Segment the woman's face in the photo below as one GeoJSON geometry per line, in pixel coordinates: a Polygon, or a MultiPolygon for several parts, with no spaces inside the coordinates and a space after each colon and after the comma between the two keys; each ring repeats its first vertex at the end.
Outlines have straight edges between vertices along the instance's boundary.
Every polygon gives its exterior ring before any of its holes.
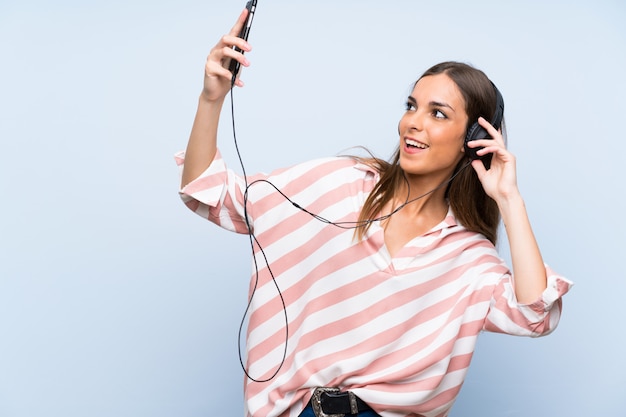
{"type": "Polygon", "coordinates": [[[462,157],[464,140],[468,118],[465,109],[465,102],[459,89],[452,79],[444,73],[420,78],[407,101],[407,110],[399,122],[400,146],[400,166],[408,174],[421,175],[430,174],[448,176],[462,157]]]}

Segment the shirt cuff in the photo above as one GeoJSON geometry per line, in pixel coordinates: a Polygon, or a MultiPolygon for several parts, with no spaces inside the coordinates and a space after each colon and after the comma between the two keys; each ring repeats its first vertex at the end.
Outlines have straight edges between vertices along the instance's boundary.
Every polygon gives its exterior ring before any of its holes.
{"type": "Polygon", "coordinates": [[[547,313],[551,311],[555,305],[570,289],[574,284],[573,282],[555,273],[550,267],[546,265],[547,282],[547,286],[539,298],[531,304],[520,305],[522,309],[528,309],[532,311],[531,315],[536,315],[536,319],[539,320],[547,313]]]}
{"type": "MultiPolygon", "coordinates": [[[[196,178],[179,190],[180,197],[187,203],[191,200],[195,200],[210,207],[214,207],[218,205],[222,197],[224,186],[227,181],[227,174],[225,164],[218,149],[213,161],[212,161],[208,168],[196,178]]],[[[182,180],[182,174],[185,158],[185,152],[182,151],[175,154],[175,160],[180,169],[179,174],[182,180]]]]}

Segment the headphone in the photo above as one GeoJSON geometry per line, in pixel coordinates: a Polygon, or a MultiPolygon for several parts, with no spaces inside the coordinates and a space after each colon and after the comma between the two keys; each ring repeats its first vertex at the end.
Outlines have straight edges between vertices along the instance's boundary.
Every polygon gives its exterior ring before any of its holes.
{"type": "MultiPolygon", "coordinates": [[[[490,168],[492,158],[492,154],[490,153],[483,156],[479,156],[475,153],[484,147],[471,148],[468,146],[468,142],[479,139],[493,139],[485,129],[476,121],[468,130],[465,138],[464,145],[465,152],[471,161],[478,159],[482,160],[486,169],[490,168]]],[[[496,96],[496,108],[490,124],[500,130],[503,119],[504,109],[504,101],[500,92],[493,82],[492,83],[496,96]]]]}

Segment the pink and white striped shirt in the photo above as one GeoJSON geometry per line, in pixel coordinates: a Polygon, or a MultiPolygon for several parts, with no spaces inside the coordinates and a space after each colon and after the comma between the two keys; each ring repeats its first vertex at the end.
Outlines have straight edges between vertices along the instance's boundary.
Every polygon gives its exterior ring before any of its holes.
{"type": "MultiPolygon", "coordinates": [[[[306,405],[315,386],[337,387],[352,391],[384,417],[424,416],[442,417],[447,415],[459,391],[469,366],[478,334],[483,330],[535,337],[550,333],[559,321],[562,295],[568,292],[571,282],[554,274],[547,266],[548,286],[540,300],[528,305],[518,305],[513,289],[511,273],[491,243],[481,235],[467,230],[456,221],[452,212],[436,227],[411,241],[392,258],[385,247],[383,230],[378,221],[374,221],[362,242],[354,241],[354,229],[340,228],[315,219],[289,202],[264,180],[268,180],[302,208],[334,222],[355,222],[365,200],[379,178],[372,168],[344,156],[310,161],[264,175],[248,177],[247,214],[254,233],[264,251],[275,280],[275,284],[259,248],[254,253],[259,271],[257,284],[254,273],[249,291],[254,292],[251,302],[247,335],[247,371],[252,378],[262,380],[271,377],[279,368],[277,375],[267,382],[245,381],[246,414],[255,417],[296,417],[306,405]],[[285,313],[276,285],[285,299],[289,335],[286,341],[285,313]],[[286,359],[281,366],[286,345],[286,359]]],[[[224,228],[240,233],[247,233],[243,207],[245,180],[227,168],[219,154],[203,174],[180,191],[182,199],[191,210],[224,228]]],[[[176,156],[178,165],[184,164],[184,153],[176,156]]]]}

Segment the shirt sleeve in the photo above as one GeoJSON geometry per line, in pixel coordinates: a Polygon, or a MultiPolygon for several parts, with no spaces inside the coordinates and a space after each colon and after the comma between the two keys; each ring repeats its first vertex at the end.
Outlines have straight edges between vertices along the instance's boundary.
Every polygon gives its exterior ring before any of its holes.
{"type": "Polygon", "coordinates": [[[573,283],[565,278],[555,273],[550,267],[546,265],[547,287],[535,302],[528,304],[519,304],[515,295],[512,276],[506,275],[500,280],[495,289],[491,302],[490,309],[485,323],[484,330],[521,336],[539,337],[551,333],[557,326],[560,319],[562,308],[562,298],[570,289],[573,283]]]}
{"type": "MultiPolygon", "coordinates": [[[[248,228],[244,214],[243,197],[245,190],[245,180],[227,168],[218,149],[213,160],[207,169],[198,177],[179,190],[179,195],[186,206],[195,213],[225,229],[244,234],[248,234],[248,228]]],[[[180,169],[181,177],[186,153],[182,151],[175,155],[175,160],[180,169]]]]}

